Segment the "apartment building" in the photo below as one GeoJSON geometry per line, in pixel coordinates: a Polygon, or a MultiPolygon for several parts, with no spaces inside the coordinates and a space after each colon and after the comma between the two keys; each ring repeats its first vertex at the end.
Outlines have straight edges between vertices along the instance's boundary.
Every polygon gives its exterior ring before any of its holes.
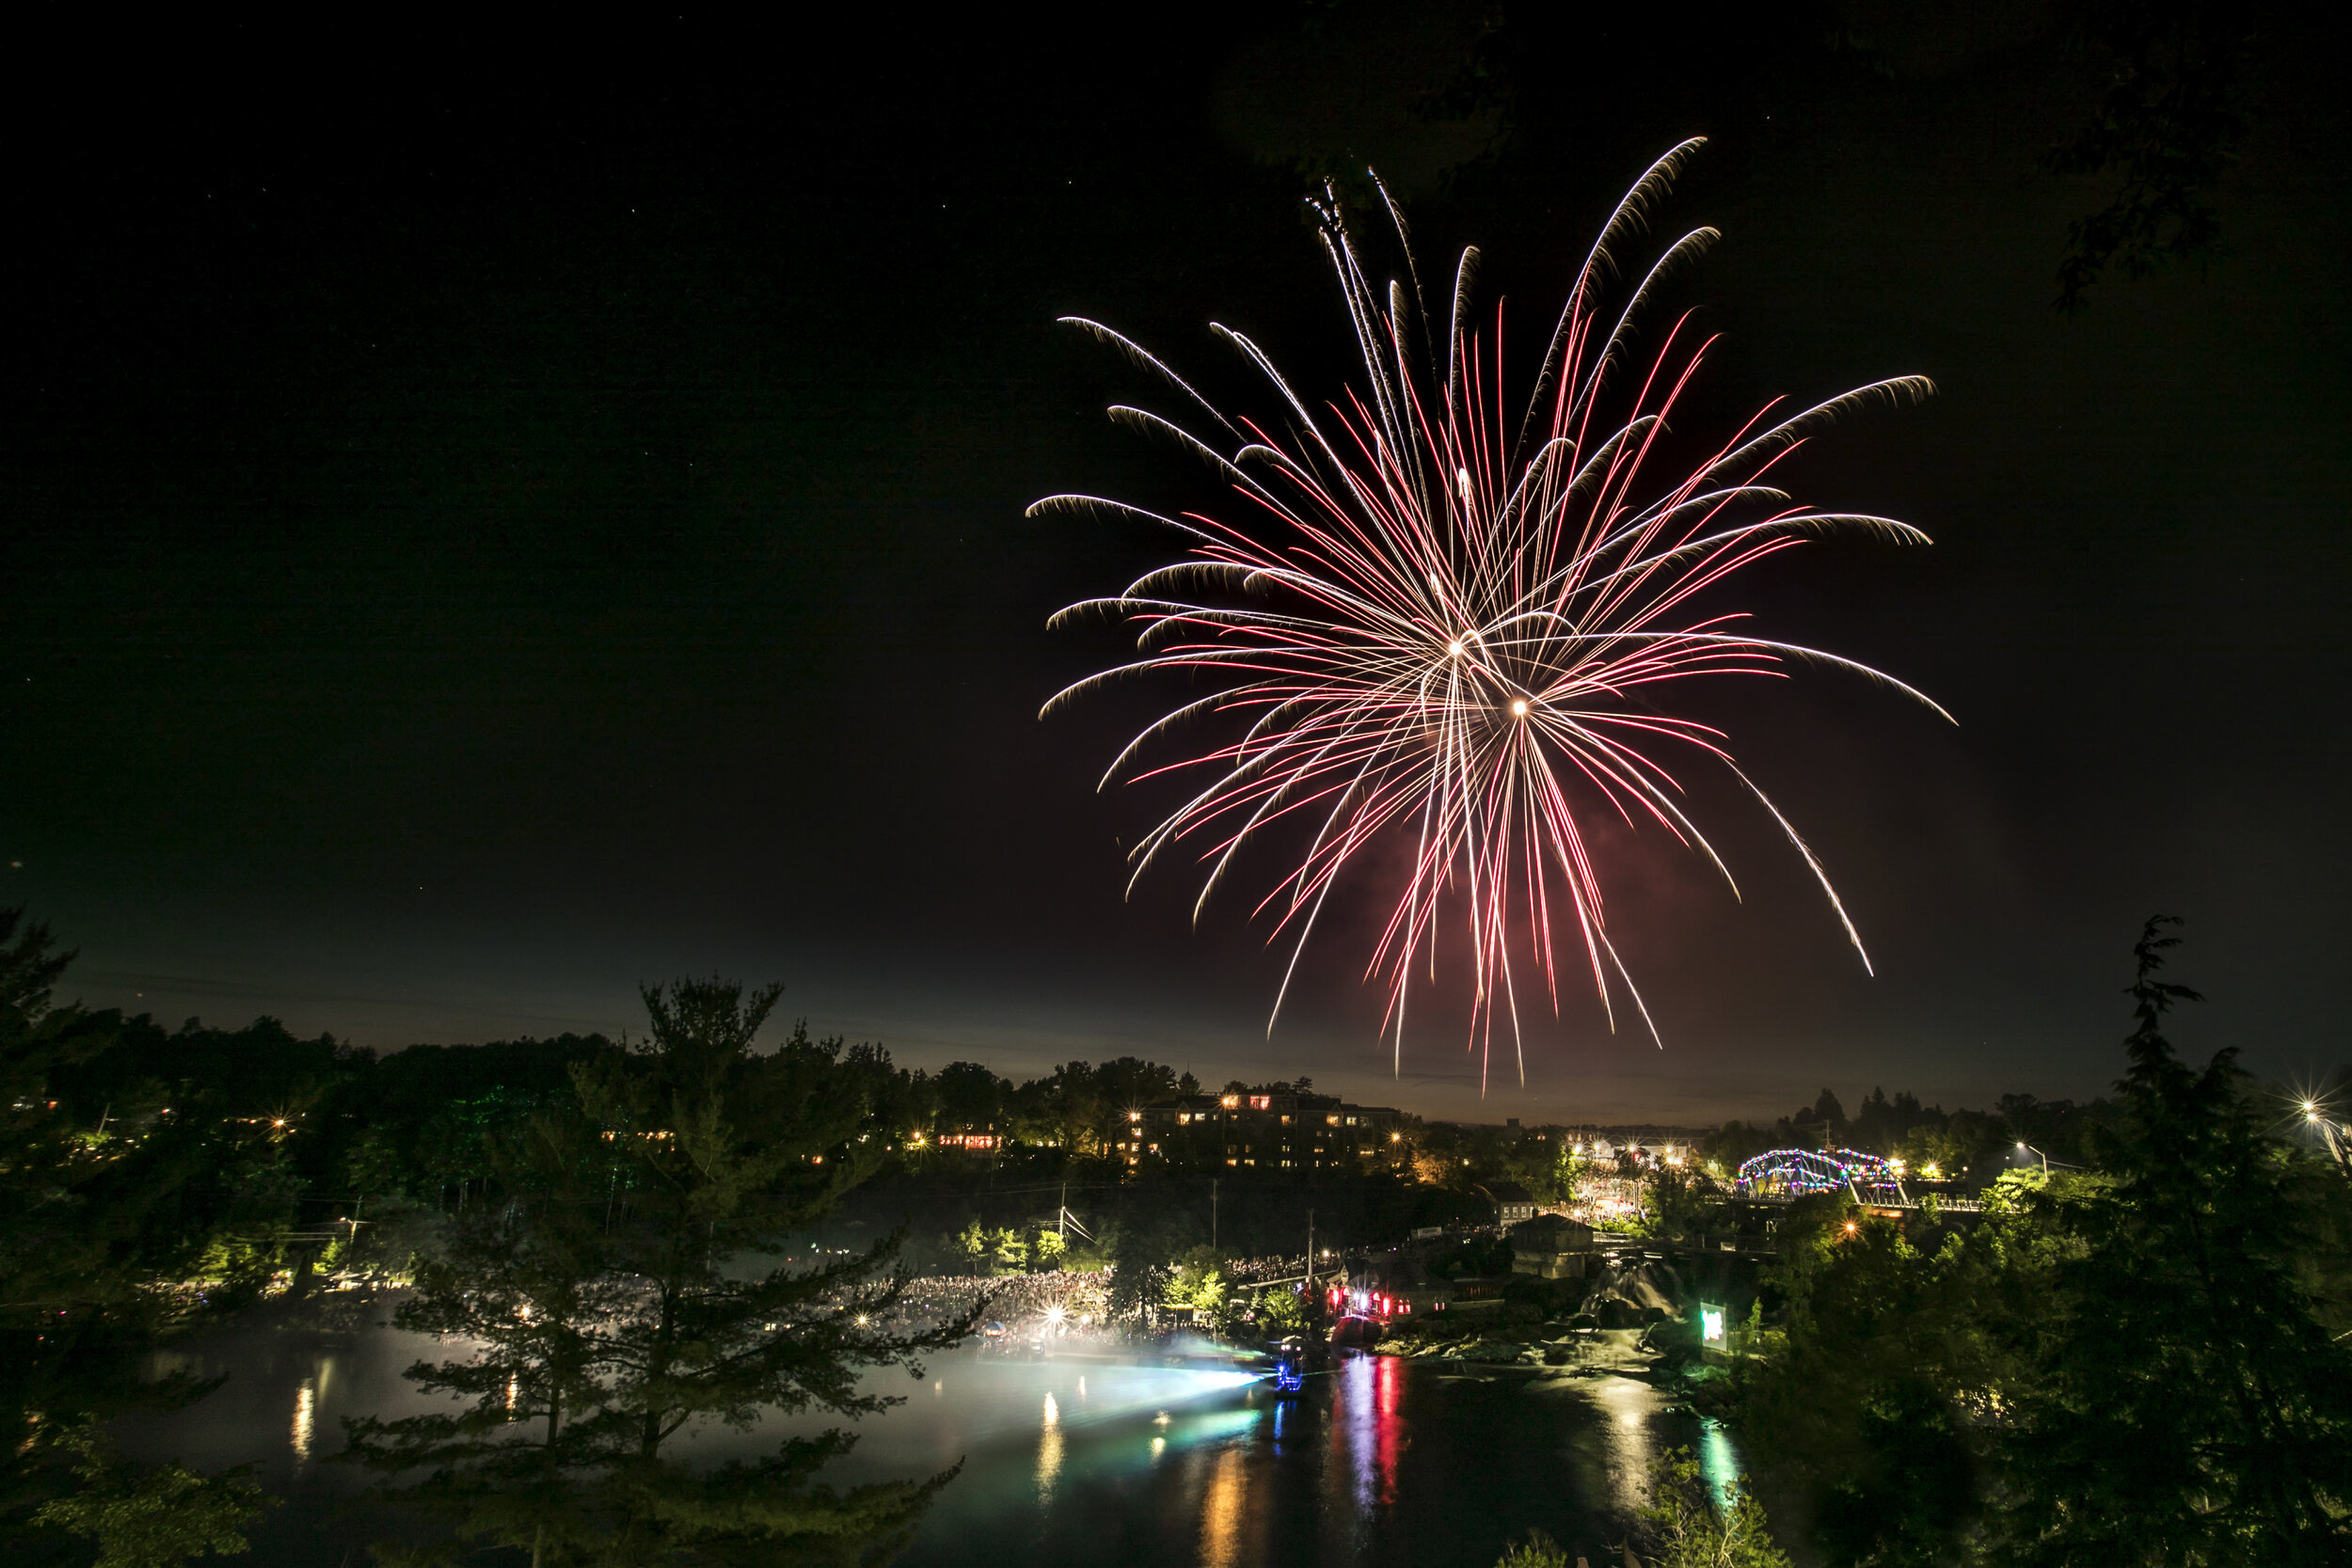
{"type": "Polygon", "coordinates": [[[1337,1097],[1296,1093],[1185,1095],[1128,1111],[1128,1133],[1117,1151],[1132,1168],[1152,1160],[1196,1167],[1303,1171],[1354,1169],[1384,1155],[1400,1138],[1397,1109],[1349,1104],[1337,1097]]]}

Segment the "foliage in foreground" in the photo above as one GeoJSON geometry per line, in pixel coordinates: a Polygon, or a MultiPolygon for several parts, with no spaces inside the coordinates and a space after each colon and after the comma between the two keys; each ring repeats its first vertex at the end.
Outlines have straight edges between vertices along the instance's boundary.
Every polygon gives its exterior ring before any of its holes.
{"type": "MultiPolygon", "coordinates": [[[[456,1227],[448,1253],[421,1271],[419,1294],[398,1311],[400,1327],[468,1339],[479,1347],[469,1358],[413,1366],[410,1379],[467,1402],[461,1414],[350,1420],[348,1459],[391,1478],[424,1473],[395,1498],[450,1520],[462,1537],[527,1550],[535,1567],[623,1563],[865,1562],[901,1544],[948,1474],[835,1493],[815,1477],[855,1440],[840,1431],[783,1441],[770,1456],[710,1469],[671,1457],[670,1441],[703,1421],[749,1431],[766,1412],[819,1408],[854,1418],[898,1402],[864,1391],[861,1371],[895,1365],[920,1376],[919,1354],[961,1340],[974,1317],[903,1335],[881,1326],[903,1292],[903,1276],[886,1276],[896,1239],[817,1268],[763,1267],[880,1161],[860,1084],[873,1064],[798,1030],[772,1053],[750,1050],[777,996],[711,979],[646,990],[651,1044],[577,1064],[571,1104],[546,1109],[495,1146],[503,1201],[482,1206],[456,1227]]],[[[422,1563],[446,1553],[385,1548],[386,1560],[422,1563]]]]}
{"type": "Polygon", "coordinates": [[[1695,1457],[1686,1449],[1666,1452],[1651,1468],[1651,1499],[1638,1516],[1649,1548],[1643,1560],[1652,1568],[1788,1568],[1789,1560],[1772,1540],[1764,1509],[1741,1479],[1733,1482],[1724,1507],[1719,1509],[1695,1457]]]}
{"type": "Polygon", "coordinates": [[[265,1495],[248,1479],[250,1465],[207,1478],[172,1462],[148,1468],[120,1459],[93,1423],[64,1441],[80,1458],[73,1470],[82,1484],[72,1493],[46,1503],[33,1515],[35,1524],[87,1537],[98,1546],[94,1568],[171,1568],[196,1556],[242,1554],[248,1544],[244,1532],[281,1500],[265,1495]]]}
{"type": "MultiPolygon", "coordinates": [[[[1623,1549],[1626,1561],[1648,1568],[1789,1568],[1789,1560],[1772,1539],[1764,1508],[1742,1481],[1735,1482],[1720,1507],[1692,1451],[1678,1449],[1667,1451],[1650,1466],[1648,1501],[1637,1514],[1639,1547],[1629,1542],[1623,1549]]],[[[1506,1549],[1495,1568],[1565,1568],[1578,1560],[1540,1528],[1506,1549]]]]}
{"type": "Polygon", "coordinates": [[[278,1151],[267,1135],[226,1114],[241,1107],[234,1085],[202,1085],[195,1101],[140,1071],[119,1017],[54,1004],[54,990],[74,957],[18,910],[0,910],[0,1423],[11,1435],[0,1449],[0,1557],[28,1563],[71,1551],[65,1534],[94,1539],[106,1564],[170,1564],[204,1551],[242,1550],[241,1529],[259,1513],[258,1493],[236,1474],[208,1479],[176,1465],[139,1466],[106,1447],[102,1426],[122,1416],[177,1409],[205,1396],[214,1385],[186,1375],[149,1377],[148,1354],[160,1340],[187,1327],[193,1316],[155,1282],[188,1269],[224,1230],[252,1224],[283,1188],[278,1151]],[[85,1106],[67,1085],[88,1079],[106,1086],[85,1106]]]}
{"type": "Polygon", "coordinates": [[[2157,978],[2172,939],[2153,920],[2136,947],[2135,1027],[2097,1174],[2006,1180],[1991,1192],[1981,1222],[1966,1231],[1851,1216],[1843,1199],[1808,1200],[1782,1223],[1790,1244],[1779,1282],[1791,1300],[1785,1354],[1748,1371],[1740,1398],[1752,1440],[1811,1496],[1817,1544],[1836,1565],[2321,1564],[2352,1556],[2352,1188],[2334,1166],[2272,1135],[2272,1116],[2229,1049],[2197,1070],[2181,1062],[2161,1029],[2168,1011],[2195,993],[2157,978]]]}

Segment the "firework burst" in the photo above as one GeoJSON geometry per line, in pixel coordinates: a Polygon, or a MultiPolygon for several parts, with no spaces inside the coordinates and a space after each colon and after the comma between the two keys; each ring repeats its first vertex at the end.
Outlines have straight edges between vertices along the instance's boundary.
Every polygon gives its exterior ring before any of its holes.
{"type": "Polygon", "coordinates": [[[1339,400],[1313,408],[1248,337],[1212,325],[1270,384],[1282,414],[1275,425],[1228,417],[1158,359],[1103,325],[1069,318],[1161,377],[1194,411],[1193,428],[1139,407],[1113,407],[1115,420],[1177,440],[1231,484],[1232,515],[1168,516],[1095,496],[1052,496],[1032,507],[1152,519],[1189,538],[1187,556],[1054,619],[1103,612],[1139,625],[1138,657],[1057,693],[1044,713],[1120,676],[1184,670],[1216,687],[1152,721],[1118,754],[1102,784],[1192,769],[1208,781],[1135,847],[1135,879],[1179,844],[1206,865],[1196,922],[1252,839],[1278,824],[1298,827],[1305,846],[1257,905],[1293,948],[1268,1031],[1332,891],[1376,842],[1411,848],[1366,972],[1389,990],[1382,1027],[1401,1055],[1411,980],[1434,973],[1440,916],[1462,923],[1474,973],[1470,1041],[1487,1068],[1502,1020],[1524,1079],[1520,989],[1533,983],[1557,1013],[1563,966],[1586,971],[1613,1031],[1623,997],[1659,1033],[1611,938],[1586,821],[1594,812],[1653,824],[1732,877],[1684,807],[1675,764],[1721,767],[1758,802],[1811,870],[1866,968],[1862,942],[1819,861],[1793,826],[1735,762],[1723,732],[1670,710],[1674,695],[1698,677],[1776,674],[1796,659],[1852,671],[1943,711],[1912,688],[1851,659],[1756,635],[1741,614],[1701,610],[1699,595],[1810,534],[1848,529],[1924,544],[1923,533],[1890,517],[1804,508],[1767,481],[1809,432],[1868,400],[1919,399],[1933,389],[1922,376],[1878,381],[1787,418],[1770,404],[1692,468],[1660,477],[1659,438],[1713,341],[1686,342],[1687,314],[1642,367],[1627,352],[1631,325],[1659,277],[1718,238],[1702,228],[1671,244],[1609,314],[1602,299],[1613,246],[1643,228],[1648,209],[1698,143],[1689,141],[1652,165],[1614,211],[1579,272],[1518,420],[1505,419],[1499,309],[1489,336],[1469,321],[1475,250],[1462,254],[1438,337],[1398,210],[1380,193],[1405,257],[1405,277],[1375,287],[1335,198],[1320,204],[1321,234],[1351,321],[1365,376],[1339,400]],[[1153,766],[1147,753],[1188,727],[1225,719],[1220,742],[1153,766]]]}

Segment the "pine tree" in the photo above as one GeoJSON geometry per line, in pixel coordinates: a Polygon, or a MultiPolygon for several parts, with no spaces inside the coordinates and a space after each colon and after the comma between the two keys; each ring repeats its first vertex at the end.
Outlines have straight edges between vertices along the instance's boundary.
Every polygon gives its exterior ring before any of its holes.
{"type": "Polygon", "coordinates": [[[24,1536],[56,1529],[94,1538],[110,1562],[170,1564],[205,1551],[243,1549],[242,1531],[269,1503],[237,1470],[206,1479],[176,1464],[144,1466],[119,1458],[108,1444],[103,1424],[127,1415],[185,1407],[216,1386],[183,1372],[154,1379],[146,1365],[160,1340],[188,1324],[155,1277],[187,1262],[206,1235],[172,1210],[187,1192],[233,1164],[242,1140],[218,1134],[204,1116],[160,1124],[154,1109],[118,1101],[111,1136],[76,1114],[62,1081],[120,1051],[119,1018],[53,1002],[53,993],[75,955],[57,951],[51,930],[13,909],[0,909],[0,1421],[11,1434],[0,1450],[0,1557],[24,1549],[24,1536]]]}
{"type": "Polygon", "coordinates": [[[2010,1498],[2004,1521],[2013,1561],[2028,1564],[2161,1563],[2302,1565],[2344,1562],[2352,1552],[2352,1352],[2323,1324],[2312,1281],[2328,1176],[2310,1156],[2275,1138],[2232,1049],[2218,1052],[2201,1071],[2181,1063],[2162,1030],[2168,1012],[2197,993],[2159,978],[2175,919],[2151,918],[2137,942],[2129,1070],[2117,1085],[2123,1117],[2100,1152],[2108,1178],[2047,1200],[2081,1244],[2057,1270],[2047,1309],[2032,1321],[2027,1342],[2038,1374],[2022,1386],[2007,1447],[2010,1498]]]}
{"type": "Polygon", "coordinates": [[[820,1408],[852,1418],[898,1402],[862,1387],[864,1370],[896,1365],[920,1375],[919,1354],[961,1340],[977,1316],[901,1334],[885,1325],[905,1281],[889,1275],[896,1237],[830,1265],[744,1270],[742,1261],[774,1259],[881,1161],[889,1129],[874,1125],[880,1053],[844,1059],[839,1040],[812,1041],[802,1027],[771,1053],[751,1049],[778,995],[713,979],[644,990],[652,1037],[643,1048],[576,1066],[574,1111],[540,1118],[501,1155],[506,1200],[468,1224],[400,1318],[405,1326],[467,1335],[482,1344],[470,1358],[411,1369],[412,1379],[472,1402],[461,1415],[352,1422],[350,1459],[389,1475],[431,1472],[401,1496],[454,1520],[461,1535],[528,1549],[535,1565],[863,1560],[904,1539],[946,1475],[834,1493],[815,1478],[855,1440],[842,1432],[785,1440],[769,1458],[713,1468],[689,1466],[665,1453],[671,1439],[703,1422],[749,1429],[766,1413],[820,1408]]]}

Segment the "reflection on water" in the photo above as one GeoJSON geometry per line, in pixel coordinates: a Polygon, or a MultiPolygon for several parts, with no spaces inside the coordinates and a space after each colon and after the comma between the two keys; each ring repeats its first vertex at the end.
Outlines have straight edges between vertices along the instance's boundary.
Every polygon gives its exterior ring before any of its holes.
{"type": "MultiPolygon", "coordinates": [[[[1548,1530],[1574,1556],[1613,1561],[1654,1455],[1664,1446],[1692,1446],[1719,1494],[1740,1466],[1728,1433],[1667,1411],[1655,1390],[1632,1379],[1493,1374],[1381,1357],[1347,1357],[1293,1400],[1278,1401],[1248,1374],[1093,1361],[1026,1362],[961,1353],[933,1359],[921,1387],[898,1373],[872,1378],[866,1391],[910,1401],[855,1425],[858,1444],[827,1478],[838,1485],[936,1474],[961,1462],[902,1560],[911,1568],[960,1568],[983,1553],[1017,1557],[1025,1568],[1117,1562],[1152,1568],[1347,1568],[1361,1564],[1485,1568],[1532,1527],[1548,1530]]],[[[258,1530],[249,1568],[357,1561],[397,1524],[383,1514],[337,1511],[368,1477],[328,1461],[342,1446],[342,1420],[365,1413],[390,1418],[451,1406],[400,1380],[405,1366],[457,1352],[425,1338],[379,1329],[329,1340],[254,1334],[219,1338],[177,1359],[189,1372],[229,1380],[199,1406],[124,1428],[124,1446],[139,1459],[180,1458],[205,1470],[256,1461],[262,1484],[289,1498],[258,1530]]],[[[679,1455],[717,1463],[770,1452],[780,1436],[845,1424],[814,1412],[747,1433],[715,1428],[681,1437],[679,1455]]]]}
{"type": "Polygon", "coordinates": [[[1604,1376],[1592,1385],[1594,1402],[1606,1420],[1608,1493],[1611,1505],[1618,1513],[1630,1516],[1645,1502],[1648,1467],[1662,1447],[1654,1431],[1662,1401],[1649,1385],[1620,1376],[1604,1376]]]}
{"type": "Polygon", "coordinates": [[[1051,1507],[1054,1481],[1058,1475],[1063,1462],[1064,1439],[1061,1430],[1058,1407],[1053,1393],[1049,1391],[1043,1400],[1042,1425],[1037,1466],[1037,1490],[1041,1507],[1051,1507]]]}
{"type": "Polygon", "coordinates": [[[1240,1531],[1243,1500],[1247,1483],[1241,1449],[1232,1447],[1217,1456],[1200,1508],[1200,1560],[1203,1568],[1232,1568],[1240,1560],[1240,1531]]]}
{"type": "Polygon", "coordinates": [[[1733,1488],[1743,1473],[1728,1433],[1721,1421],[1709,1418],[1702,1419],[1697,1452],[1703,1481],[1708,1487],[1719,1511],[1727,1511],[1731,1503],[1733,1488]]]}
{"type": "Polygon", "coordinates": [[[296,1392],[291,1435],[292,1456],[298,1470],[310,1457],[314,1427],[317,1380],[307,1376],[301,1382],[296,1392]]]}
{"type": "Polygon", "coordinates": [[[1345,1441],[1344,1464],[1354,1507],[1363,1514],[1393,1503],[1396,1463],[1404,1428],[1398,1415],[1397,1392],[1403,1364],[1391,1357],[1365,1356],[1349,1359],[1341,1371],[1343,1392],[1336,1408],[1341,1418],[1334,1423],[1334,1439],[1345,1441]]]}

